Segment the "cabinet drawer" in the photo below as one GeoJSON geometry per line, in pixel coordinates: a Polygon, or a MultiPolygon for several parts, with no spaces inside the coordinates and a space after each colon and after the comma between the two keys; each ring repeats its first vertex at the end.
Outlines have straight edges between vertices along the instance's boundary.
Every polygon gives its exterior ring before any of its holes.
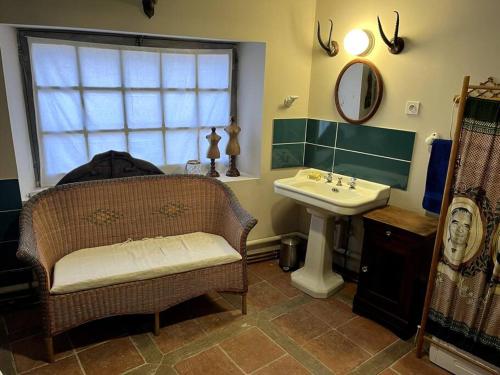
{"type": "Polygon", "coordinates": [[[371,223],[366,225],[365,234],[365,241],[366,239],[370,245],[390,246],[392,250],[411,251],[420,248],[426,239],[413,233],[381,223],[371,223]]]}

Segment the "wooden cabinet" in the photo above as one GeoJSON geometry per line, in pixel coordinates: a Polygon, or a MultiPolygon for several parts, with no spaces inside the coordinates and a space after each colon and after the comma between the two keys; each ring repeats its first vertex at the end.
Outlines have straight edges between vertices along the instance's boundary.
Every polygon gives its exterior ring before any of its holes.
{"type": "Polygon", "coordinates": [[[370,212],[364,215],[364,239],[358,286],[357,292],[353,303],[353,311],[376,321],[390,329],[403,339],[411,337],[415,332],[420,321],[437,225],[437,219],[424,216],[393,206],[388,206],[370,212]]]}

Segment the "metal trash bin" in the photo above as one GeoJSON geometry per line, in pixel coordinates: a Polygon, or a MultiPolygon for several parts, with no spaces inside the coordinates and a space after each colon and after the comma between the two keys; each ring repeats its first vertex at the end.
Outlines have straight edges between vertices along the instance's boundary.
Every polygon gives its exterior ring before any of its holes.
{"type": "Polygon", "coordinates": [[[280,254],[279,265],[284,271],[288,271],[298,268],[298,249],[300,242],[299,238],[293,237],[286,237],[281,240],[280,254]]]}

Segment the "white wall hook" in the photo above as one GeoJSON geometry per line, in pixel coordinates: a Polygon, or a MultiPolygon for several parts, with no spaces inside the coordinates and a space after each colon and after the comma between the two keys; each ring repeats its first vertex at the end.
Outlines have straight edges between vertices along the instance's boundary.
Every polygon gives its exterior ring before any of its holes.
{"type": "Polygon", "coordinates": [[[425,143],[428,145],[432,145],[433,141],[437,139],[440,139],[440,135],[436,132],[432,132],[425,140],[425,143]]]}
{"type": "Polygon", "coordinates": [[[284,103],[283,101],[284,106],[289,107],[294,103],[294,101],[298,99],[300,97],[296,96],[287,96],[286,98],[285,96],[284,103]]]}

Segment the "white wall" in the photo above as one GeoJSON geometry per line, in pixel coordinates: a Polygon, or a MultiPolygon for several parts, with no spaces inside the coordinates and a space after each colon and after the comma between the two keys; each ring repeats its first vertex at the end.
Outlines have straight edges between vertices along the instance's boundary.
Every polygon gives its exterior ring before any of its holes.
{"type": "MultiPolygon", "coordinates": [[[[149,19],[143,14],[141,0],[96,0],[74,1],[46,0],[24,0],[21,6],[18,1],[0,0],[0,24],[27,25],[46,27],[72,28],[170,36],[258,43],[248,50],[243,49],[242,54],[257,58],[265,54],[265,66],[253,67],[264,83],[260,95],[255,82],[243,77],[243,85],[262,97],[247,95],[250,110],[245,112],[240,98],[241,133],[240,140],[250,134],[250,144],[246,138],[241,144],[257,153],[253,159],[241,158],[242,166],[260,172],[260,178],[255,180],[231,182],[231,186],[244,207],[260,221],[250,235],[250,239],[261,238],[297,230],[301,216],[299,208],[291,201],[273,193],[273,181],[294,174],[296,170],[271,170],[272,119],[277,118],[307,118],[311,67],[312,59],[311,52],[314,30],[315,0],[209,0],[171,0],[158,2],[154,18],[149,19]],[[297,95],[301,98],[289,109],[282,108],[283,98],[289,95],[297,95]],[[259,102],[263,104],[262,110],[255,110],[259,102]],[[261,128],[260,134],[254,131],[261,128]]],[[[9,110],[21,113],[22,93],[11,84],[8,88],[9,100],[9,110]]],[[[17,158],[17,170],[32,173],[30,162],[24,158],[17,158]]],[[[11,126],[15,133],[24,131],[27,124],[11,119],[11,126]]],[[[7,59],[13,63],[17,58],[17,48],[9,48],[7,59]]],[[[7,73],[18,80],[21,73],[11,71],[7,73]]],[[[25,146],[29,148],[29,142],[24,141],[25,146]]]]}
{"type": "Polygon", "coordinates": [[[0,111],[5,111],[9,113],[11,132],[14,145],[17,173],[20,183],[21,197],[26,197],[28,193],[32,191],[35,184],[28,131],[27,120],[19,59],[17,53],[17,36],[14,28],[7,25],[0,25],[0,48],[3,52],[2,57],[3,72],[5,79],[6,100],[8,104],[8,108],[3,107],[0,111]]]}
{"type": "MultiPolygon", "coordinates": [[[[262,119],[239,112],[262,129],[260,137],[260,157],[242,162],[246,165],[258,165],[261,179],[230,183],[244,206],[260,221],[250,238],[260,238],[293,231],[307,224],[297,205],[274,194],[272,184],[275,179],[292,176],[296,169],[271,170],[272,119],[277,118],[300,118],[309,117],[342,121],[333,104],[333,89],[338,75],[343,66],[352,59],[342,47],[343,38],[349,30],[360,27],[371,30],[376,39],[374,49],[366,58],[378,66],[384,81],[384,96],[378,112],[368,123],[376,126],[417,131],[408,191],[392,191],[391,203],[414,210],[420,210],[429,152],[423,141],[433,129],[444,135],[448,134],[451,119],[452,97],[459,92],[463,75],[470,74],[474,83],[491,75],[499,77],[500,44],[497,39],[500,29],[498,18],[500,4],[499,0],[459,1],[446,0],[398,1],[373,2],[366,0],[341,1],[337,0],[231,0],[171,0],[158,2],[155,16],[150,20],[142,14],[140,1],[108,0],[65,1],[55,0],[23,0],[21,9],[18,1],[0,0],[0,23],[70,28],[81,28],[173,36],[265,43],[264,78],[262,119]],[[389,36],[394,24],[394,8],[401,12],[401,35],[406,39],[406,49],[401,55],[391,55],[381,41],[376,28],[376,16],[380,15],[389,36]],[[326,25],[330,16],[334,22],[334,39],[341,43],[340,53],[336,57],[328,58],[315,39],[315,17],[326,25]],[[420,116],[410,118],[403,113],[406,100],[418,100],[422,103],[420,116]],[[290,109],[285,109],[281,104],[287,95],[301,96],[290,109]]],[[[7,69],[17,58],[17,52],[3,56],[6,83],[10,95],[18,99],[9,102],[9,113],[24,111],[21,88],[7,82],[20,73],[7,69]]],[[[32,170],[31,161],[17,162],[18,173],[32,170]]],[[[11,127],[26,129],[26,123],[11,118],[11,127]]],[[[243,128],[242,137],[251,132],[243,128]]],[[[0,29],[0,40],[6,37],[0,29]]]]}
{"type": "Polygon", "coordinates": [[[239,169],[253,176],[260,176],[261,149],[262,147],[261,139],[262,129],[262,109],[264,104],[265,50],[265,43],[240,43],[238,50],[239,63],[237,99],[238,103],[238,120],[239,124],[245,131],[245,135],[239,139],[241,150],[247,150],[238,157],[239,169]]]}
{"type": "Polygon", "coordinates": [[[0,46],[0,150],[2,150],[2,159],[0,163],[0,179],[10,179],[17,178],[17,169],[14,152],[12,137],[10,126],[10,119],[7,108],[7,102],[4,79],[2,59],[2,50],[0,46]]]}
{"type": "Polygon", "coordinates": [[[326,25],[329,17],[334,19],[333,39],[340,43],[340,53],[335,57],[329,58],[318,44],[314,43],[309,105],[309,117],[343,121],[332,102],[334,87],[338,74],[346,63],[354,58],[346,53],[342,45],[343,38],[351,29],[360,28],[370,30],[376,38],[374,48],[366,58],[375,64],[380,71],[384,82],[384,96],[377,114],[367,123],[374,126],[416,131],[416,138],[407,192],[393,189],[390,203],[413,210],[423,212],[421,205],[424,191],[429,151],[423,140],[433,131],[437,131],[444,137],[449,137],[453,96],[460,93],[463,75],[471,75],[471,81],[477,83],[492,75],[500,79],[500,43],[498,39],[500,32],[500,0],[467,1],[463,0],[379,1],[357,0],[346,1],[317,0],[316,18],[326,25]],[[394,10],[400,11],[400,36],[405,37],[405,50],[399,55],[391,55],[379,36],[376,16],[380,16],[387,35],[393,35],[395,20],[394,10]],[[404,114],[406,100],[421,101],[420,114],[414,118],[404,114]]]}

